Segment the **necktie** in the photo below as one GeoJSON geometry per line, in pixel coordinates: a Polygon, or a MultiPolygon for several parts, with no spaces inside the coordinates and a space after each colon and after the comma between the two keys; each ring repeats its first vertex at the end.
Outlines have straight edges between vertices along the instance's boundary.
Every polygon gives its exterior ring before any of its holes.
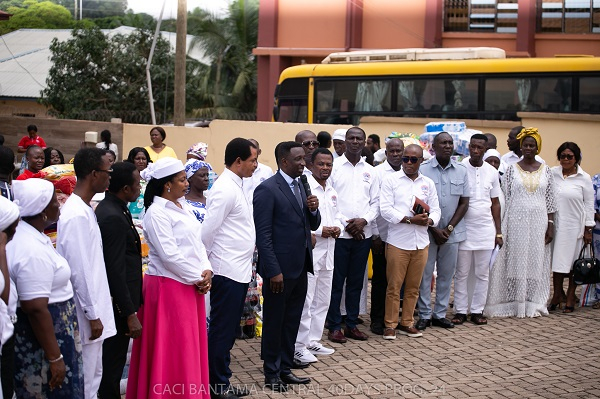
{"type": "Polygon", "coordinates": [[[292,182],[294,194],[296,198],[301,209],[303,208],[302,204],[302,200],[299,188],[299,184],[297,180],[293,180],[293,182],[292,182]]]}

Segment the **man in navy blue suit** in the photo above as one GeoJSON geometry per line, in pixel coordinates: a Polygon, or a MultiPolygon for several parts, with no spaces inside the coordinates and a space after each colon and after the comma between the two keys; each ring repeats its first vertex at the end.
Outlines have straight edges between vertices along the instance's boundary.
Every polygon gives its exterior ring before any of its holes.
{"type": "Polygon", "coordinates": [[[278,392],[287,391],[287,384],[309,384],[310,378],[298,377],[291,372],[296,338],[307,290],[307,272],[313,273],[311,230],[316,230],[320,224],[320,215],[318,209],[318,198],[314,195],[308,195],[299,179],[305,167],[305,152],[301,144],[293,142],[283,142],[278,144],[275,150],[276,159],[279,169],[276,174],[259,185],[254,192],[254,217],[256,232],[256,240],[259,256],[259,274],[264,278],[263,291],[263,315],[264,321],[261,353],[264,364],[265,387],[278,392]]]}

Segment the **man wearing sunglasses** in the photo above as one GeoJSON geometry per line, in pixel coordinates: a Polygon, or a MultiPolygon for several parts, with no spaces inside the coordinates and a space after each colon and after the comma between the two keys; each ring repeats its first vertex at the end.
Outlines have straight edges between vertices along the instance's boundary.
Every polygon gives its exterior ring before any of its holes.
{"type": "Polygon", "coordinates": [[[427,230],[429,226],[437,225],[440,218],[440,210],[434,182],[419,171],[423,158],[423,150],[419,145],[411,144],[405,148],[402,158],[402,170],[395,173],[387,174],[381,186],[380,199],[381,214],[388,223],[386,258],[387,287],[385,301],[385,327],[383,338],[389,340],[396,339],[396,328],[401,334],[414,338],[422,336],[421,332],[415,328],[413,315],[417,302],[422,275],[427,261],[429,241],[427,230]],[[398,326],[398,316],[400,304],[400,291],[403,283],[405,286],[401,320],[398,326]]]}
{"type": "Polygon", "coordinates": [[[306,165],[304,172],[305,175],[311,175],[310,167],[312,166],[312,155],[315,149],[319,148],[319,142],[315,133],[309,130],[303,130],[298,133],[295,137],[295,142],[301,144],[305,152],[305,156],[304,158],[306,165]]]}
{"type": "Polygon", "coordinates": [[[445,132],[441,132],[433,139],[433,148],[436,156],[422,165],[420,172],[434,181],[441,210],[441,215],[439,226],[429,228],[430,243],[428,251],[428,257],[421,283],[418,304],[420,318],[416,325],[417,329],[424,330],[431,325],[446,328],[453,328],[454,324],[445,317],[449,303],[450,291],[456,268],[459,243],[466,239],[466,229],[465,224],[462,220],[469,206],[470,190],[466,166],[451,159],[454,149],[454,144],[451,135],[445,132]],[[434,270],[437,264],[437,271],[435,305],[432,310],[431,299],[431,286],[434,270]]]}

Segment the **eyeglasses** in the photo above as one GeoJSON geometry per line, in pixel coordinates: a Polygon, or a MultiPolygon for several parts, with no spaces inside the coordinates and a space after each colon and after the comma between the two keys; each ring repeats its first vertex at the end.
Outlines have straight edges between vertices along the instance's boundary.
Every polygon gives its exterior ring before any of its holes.
{"type": "Polygon", "coordinates": [[[410,163],[408,162],[415,164],[420,160],[424,158],[422,157],[402,157],[402,162],[405,163],[410,163]]]}
{"type": "Polygon", "coordinates": [[[574,155],[572,154],[560,154],[560,159],[563,160],[572,160],[574,157],[574,155]]]}
{"type": "Polygon", "coordinates": [[[112,169],[106,170],[99,169],[95,169],[96,172],[102,172],[106,173],[110,175],[113,171],[112,169]]]}
{"type": "Polygon", "coordinates": [[[307,141],[302,142],[302,143],[303,146],[308,147],[312,145],[313,147],[317,147],[319,146],[319,142],[315,140],[309,140],[307,141]]]}

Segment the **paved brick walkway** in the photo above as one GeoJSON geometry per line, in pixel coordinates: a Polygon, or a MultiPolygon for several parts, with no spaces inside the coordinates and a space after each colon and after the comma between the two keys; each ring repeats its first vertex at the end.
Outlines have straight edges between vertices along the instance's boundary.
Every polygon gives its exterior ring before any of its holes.
{"type": "MultiPolygon", "coordinates": [[[[294,389],[285,394],[279,394],[263,389],[262,363],[259,359],[260,340],[238,341],[232,353],[233,384],[244,385],[252,391],[252,398],[331,398],[336,397],[357,398],[432,398],[600,398],[600,310],[576,308],[573,314],[554,313],[549,316],[530,319],[490,319],[488,326],[477,326],[470,323],[447,330],[435,327],[429,327],[421,338],[410,338],[399,335],[395,341],[387,341],[370,333],[369,340],[364,342],[350,340],[345,344],[334,344],[326,340],[337,352],[331,356],[324,357],[306,370],[294,370],[298,376],[311,376],[312,384],[305,386],[289,386],[294,389]]],[[[367,332],[369,320],[367,316],[361,330],[367,332]]]]}

